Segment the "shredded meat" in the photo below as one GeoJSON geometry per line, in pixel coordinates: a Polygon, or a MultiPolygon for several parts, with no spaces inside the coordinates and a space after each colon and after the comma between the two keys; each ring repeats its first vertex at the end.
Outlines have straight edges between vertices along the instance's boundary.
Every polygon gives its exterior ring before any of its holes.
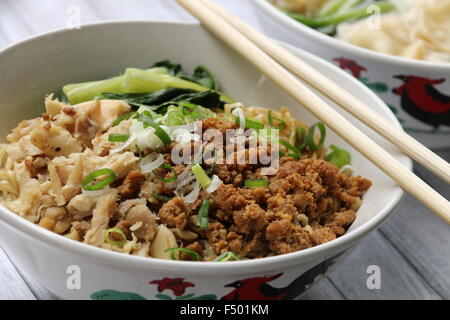
{"type": "Polygon", "coordinates": [[[137,199],[133,200],[128,200],[120,204],[117,211],[125,217],[121,222],[125,222],[131,227],[135,226],[134,233],[138,239],[149,241],[153,240],[156,234],[155,216],[149,209],[146,205],[146,201],[141,199],[137,199]]]}
{"type": "Polygon", "coordinates": [[[94,210],[90,228],[87,232],[85,236],[84,242],[92,245],[99,246],[103,244],[104,240],[104,232],[107,228],[112,214],[116,208],[116,204],[117,192],[112,192],[100,197],[97,202],[94,210]]]}

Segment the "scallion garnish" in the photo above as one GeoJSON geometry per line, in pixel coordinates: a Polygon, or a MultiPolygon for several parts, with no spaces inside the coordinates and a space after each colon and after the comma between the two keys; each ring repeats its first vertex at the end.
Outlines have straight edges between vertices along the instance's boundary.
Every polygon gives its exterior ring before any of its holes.
{"type": "MultiPolygon", "coordinates": [[[[292,157],[295,159],[299,160],[301,157],[301,151],[297,148],[290,144],[286,141],[285,140],[281,140],[278,142],[289,150],[293,152],[294,153],[290,153],[286,155],[292,157]]],[[[281,154],[285,155],[284,153],[281,154]]]]}
{"type": "Polygon", "coordinates": [[[167,169],[170,170],[173,174],[172,178],[166,179],[158,175],[154,169],[153,173],[158,179],[166,183],[170,183],[176,181],[178,177],[178,175],[173,167],[167,164],[162,164],[159,168],[167,169]]]}
{"type": "Polygon", "coordinates": [[[274,122],[275,121],[279,122],[280,123],[278,127],[278,129],[282,130],[286,128],[286,122],[283,120],[272,116],[272,110],[269,110],[268,114],[268,118],[269,124],[271,127],[275,127],[274,122]]]}
{"type": "Polygon", "coordinates": [[[155,134],[163,143],[166,146],[170,145],[171,141],[170,137],[164,129],[156,123],[154,122],[152,118],[144,116],[139,119],[144,123],[144,128],[148,128],[150,126],[154,128],[155,130],[155,134]]]}
{"type": "MultiPolygon", "coordinates": [[[[253,129],[257,130],[264,129],[264,124],[256,120],[250,118],[246,118],[245,121],[245,128],[248,129],[253,129]]],[[[236,118],[236,124],[240,125],[240,119],[238,118],[236,118]]]]}
{"type": "Polygon", "coordinates": [[[168,196],[158,194],[156,190],[155,191],[154,189],[152,194],[154,198],[161,201],[166,202],[170,201],[173,198],[168,196]]]}
{"type": "Polygon", "coordinates": [[[203,188],[207,188],[211,183],[212,182],[211,180],[203,169],[199,164],[197,164],[193,166],[191,170],[195,175],[197,179],[202,186],[203,188]]]}
{"type": "Polygon", "coordinates": [[[155,129],[155,134],[163,143],[166,146],[170,145],[171,141],[171,139],[167,132],[158,125],[155,123],[150,125],[155,129]]]}
{"type": "Polygon", "coordinates": [[[261,187],[267,187],[269,184],[267,180],[263,179],[248,179],[244,181],[244,187],[248,188],[261,187]]]}
{"type": "Polygon", "coordinates": [[[301,151],[305,148],[308,141],[307,140],[307,134],[305,128],[301,127],[300,128],[296,128],[296,147],[301,151]]]}
{"type": "Polygon", "coordinates": [[[111,228],[104,231],[104,236],[105,242],[106,242],[112,245],[121,247],[122,246],[127,242],[127,239],[125,234],[121,229],[115,228],[111,228]]]}
{"type": "Polygon", "coordinates": [[[130,137],[130,135],[118,134],[110,134],[108,137],[108,141],[113,142],[127,142],[130,137]]]}
{"type": "Polygon", "coordinates": [[[329,147],[332,151],[331,153],[326,156],[325,160],[336,165],[337,167],[341,168],[345,166],[350,164],[351,160],[351,154],[346,150],[340,148],[334,145],[330,145],[330,147],[329,147]]]}
{"type": "Polygon", "coordinates": [[[216,262],[225,262],[234,260],[236,261],[240,260],[240,259],[236,253],[230,251],[226,251],[220,255],[215,259],[213,260],[216,262]]]}
{"type": "Polygon", "coordinates": [[[135,118],[139,116],[139,113],[137,112],[131,112],[115,120],[112,125],[113,127],[119,125],[122,121],[127,120],[133,118],[135,118]]]}
{"type": "Polygon", "coordinates": [[[106,169],[103,169],[97,170],[89,174],[82,182],[82,188],[89,191],[92,190],[98,190],[102,189],[106,186],[113,182],[116,178],[116,176],[115,172],[110,169],[104,168],[106,169]],[[107,177],[101,181],[95,184],[91,185],[88,185],[97,178],[106,175],[107,175],[107,177]]]}
{"type": "Polygon", "coordinates": [[[202,204],[199,210],[199,214],[198,218],[197,225],[198,226],[203,230],[207,229],[208,227],[209,216],[210,202],[208,199],[204,199],[206,200],[203,200],[202,204]]]}
{"type": "Polygon", "coordinates": [[[324,141],[325,143],[326,133],[326,129],[323,123],[318,122],[310,127],[308,132],[308,136],[307,141],[308,139],[308,145],[311,151],[315,151],[323,147],[324,141]],[[316,126],[319,129],[320,135],[319,143],[316,146],[314,136],[315,138],[315,130],[316,126]]]}
{"type": "Polygon", "coordinates": [[[183,252],[189,254],[193,260],[198,261],[202,260],[201,259],[201,256],[196,252],[192,250],[185,248],[169,248],[164,251],[171,254],[171,259],[174,260],[179,260],[179,258],[177,256],[178,253],[183,252]]]}

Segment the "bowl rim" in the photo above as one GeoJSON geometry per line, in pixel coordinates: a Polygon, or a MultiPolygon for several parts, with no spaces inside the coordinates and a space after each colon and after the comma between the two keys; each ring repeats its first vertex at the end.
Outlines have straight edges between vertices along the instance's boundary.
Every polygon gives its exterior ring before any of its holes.
{"type": "Polygon", "coordinates": [[[395,64],[409,69],[414,68],[428,71],[441,72],[445,71],[450,72],[450,63],[430,61],[401,57],[379,52],[354,45],[344,41],[324,34],[306,26],[301,23],[294,20],[278,9],[267,0],[251,0],[254,4],[266,13],[286,27],[297,33],[301,34],[307,37],[311,40],[318,42],[325,46],[340,50],[351,56],[356,56],[363,58],[370,59],[379,63],[386,63],[395,64]]]}
{"type": "MultiPolygon", "coordinates": [[[[224,273],[222,274],[255,273],[262,269],[267,270],[271,268],[278,269],[282,266],[291,266],[303,262],[308,262],[317,257],[333,256],[336,248],[344,249],[354,244],[365,235],[379,227],[390,215],[405,192],[397,185],[392,193],[394,196],[382,211],[355,230],[327,243],[303,250],[287,254],[264,258],[229,262],[231,263],[213,263],[189,261],[176,261],[134,256],[108,250],[69,239],[45,229],[33,223],[4,207],[0,204],[0,223],[5,223],[7,227],[13,228],[26,236],[35,238],[50,246],[57,247],[72,253],[91,258],[98,264],[112,264],[129,269],[134,269],[178,271],[183,270],[183,274],[195,275],[224,273]]],[[[402,128],[395,116],[383,102],[373,92],[344,71],[330,63],[310,53],[287,44],[281,43],[287,47],[309,57],[316,63],[324,65],[341,74],[361,89],[388,112],[392,124],[398,128],[402,128]]],[[[133,20],[115,20],[91,23],[83,25],[83,29],[89,29],[103,26],[116,25],[178,25],[184,28],[201,27],[200,23],[192,22],[180,22],[133,20]]],[[[10,45],[0,50],[0,56],[10,50],[16,49],[29,42],[72,31],[67,29],[57,29],[29,37],[10,45]]],[[[412,160],[400,153],[405,166],[412,171],[412,160]]]]}

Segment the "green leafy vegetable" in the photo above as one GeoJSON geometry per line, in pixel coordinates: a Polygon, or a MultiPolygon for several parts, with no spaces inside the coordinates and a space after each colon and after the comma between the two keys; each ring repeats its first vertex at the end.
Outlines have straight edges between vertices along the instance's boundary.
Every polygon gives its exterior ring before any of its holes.
{"type": "Polygon", "coordinates": [[[188,79],[210,89],[217,90],[219,89],[219,87],[214,74],[207,68],[203,66],[200,66],[195,69],[193,76],[188,79]]]}
{"type": "MultiPolygon", "coordinates": [[[[174,88],[190,90],[195,92],[216,91],[218,86],[213,74],[206,68],[202,66],[198,67],[191,78],[184,76],[180,65],[173,64],[168,61],[164,61],[156,64],[153,68],[145,70],[134,68],[129,68],[121,75],[108,79],[97,81],[91,81],[83,83],[69,84],[64,86],[62,91],[70,103],[75,104],[91,100],[105,93],[116,94],[148,94],[170,88],[174,88]]],[[[149,98],[145,96],[132,96],[126,98],[134,99],[134,106],[144,104],[140,98],[149,98]]],[[[227,103],[232,103],[235,101],[225,94],[218,93],[221,100],[227,103]]],[[[159,103],[155,101],[150,104],[159,103]]],[[[156,99],[157,97],[150,97],[156,99]]],[[[177,94],[175,97],[181,94],[177,94]]]]}
{"type": "Polygon", "coordinates": [[[196,91],[188,89],[172,88],[168,88],[153,93],[143,94],[106,93],[102,94],[98,98],[103,99],[122,100],[135,107],[144,107],[149,110],[164,114],[166,113],[168,108],[173,105],[177,105],[189,103],[206,108],[223,108],[224,102],[220,100],[220,96],[217,92],[213,91],[196,92],[196,91]]]}
{"type": "Polygon", "coordinates": [[[168,72],[170,74],[173,76],[178,77],[184,77],[184,73],[183,73],[181,64],[174,64],[169,60],[162,60],[164,61],[159,61],[155,63],[150,67],[153,68],[165,68],[168,72]]]}
{"type": "Polygon", "coordinates": [[[219,86],[216,80],[214,73],[207,68],[203,66],[199,66],[195,69],[194,74],[190,77],[184,74],[181,64],[174,64],[169,60],[163,60],[165,61],[160,61],[154,64],[152,68],[156,67],[160,67],[164,68],[172,75],[201,85],[207,88],[215,90],[219,90],[219,86]]]}
{"type": "Polygon", "coordinates": [[[330,145],[330,147],[329,148],[333,151],[327,155],[325,159],[325,160],[334,164],[338,167],[341,168],[351,163],[351,154],[346,150],[340,148],[334,145],[330,145]]]}
{"type": "Polygon", "coordinates": [[[115,93],[109,93],[107,92],[102,94],[97,98],[104,99],[121,100],[126,102],[132,106],[139,107],[143,105],[148,106],[158,106],[164,103],[169,102],[185,94],[195,93],[196,91],[190,89],[172,88],[167,88],[155,92],[149,93],[137,94],[115,93]]]}

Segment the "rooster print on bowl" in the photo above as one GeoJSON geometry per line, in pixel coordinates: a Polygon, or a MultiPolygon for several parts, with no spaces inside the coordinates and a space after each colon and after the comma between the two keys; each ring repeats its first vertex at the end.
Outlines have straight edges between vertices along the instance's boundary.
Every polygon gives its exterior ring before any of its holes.
{"type": "Polygon", "coordinates": [[[362,82],[385,101],[402,124],[406,131],[415,134],[450,135],[450,89],[450,85],[445,78],[430,78],[418,75],[404,74],[393,75],[391,79],[387,79],[384,81],[377,81],[373,79],[369,79],[367,75],[371,73],[368,67],[362,65],[354,60],[343,57],[332,58],[333,62],[362,82]]]}
{"type": "MultiPolygon", "coordinates": [[[[234,281],[230,283],[226,284],[222,287],[229,289],[228,293],[220,295],[212,294],[197,294],[189,291],[195,291],[196,284],[184,278],[172,278],[166,277],[148,282],[149,285],[156,286],[158,293],[151,299],[168,300],[269,300],[287,300],[294,299],[314,285],[328,270],[339,259],[345,255],[342,253],[338,255],[328,259],[305,272],[284,286],[278,286],[271,283],[277,279],[281,278],[284,274],[283,272],[262,276],[251,277],[234,281]]],[[[137,293],[106,289],[92,293],[89,297],[94,300],[147,300],[143,296],[137,293]]]]}

